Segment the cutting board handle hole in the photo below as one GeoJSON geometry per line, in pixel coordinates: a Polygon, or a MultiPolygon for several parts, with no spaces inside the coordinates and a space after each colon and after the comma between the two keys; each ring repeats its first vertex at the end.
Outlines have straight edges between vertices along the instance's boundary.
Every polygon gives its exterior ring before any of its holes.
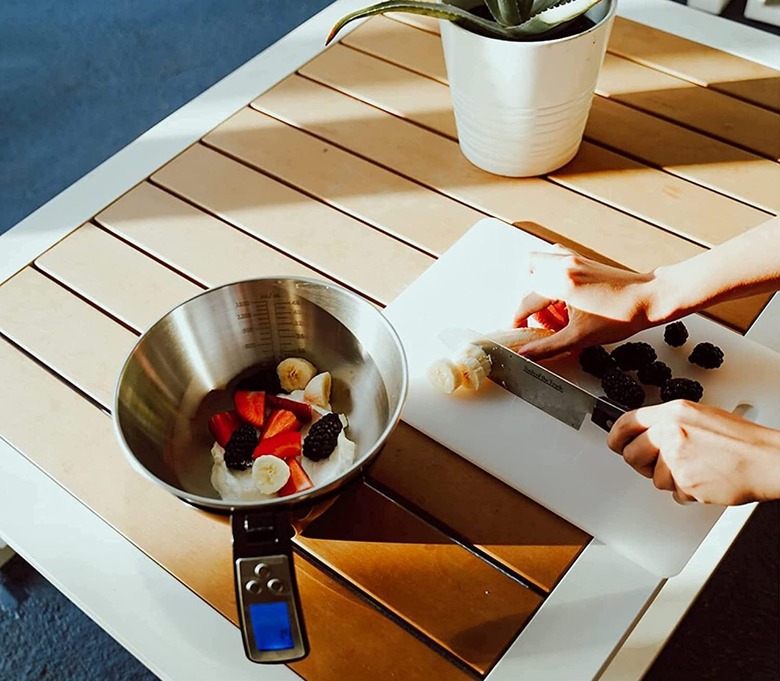
{"type": "Polygon", "coordinates": [[[747,403],[739,403],[732,411],[733,414],[749,421],[755,422],[758,415],[758,410],[754,405],[747,403]]]}

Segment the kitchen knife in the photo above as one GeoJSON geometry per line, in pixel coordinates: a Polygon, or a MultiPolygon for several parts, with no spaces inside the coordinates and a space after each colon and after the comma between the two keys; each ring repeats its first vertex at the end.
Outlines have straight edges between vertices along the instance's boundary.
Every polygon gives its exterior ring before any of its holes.
{"type": "Polygon", "coordinates": [[[475,332],[464,329],[450,329],[438,335],[449,347],[462,349],[467,342],[482,348],[491,361],[490,380],[574,429],[579,430],[587,417],[608,433],[616,420],[623,414],[624,410],[550,371],[543,366],[475,332]]]}

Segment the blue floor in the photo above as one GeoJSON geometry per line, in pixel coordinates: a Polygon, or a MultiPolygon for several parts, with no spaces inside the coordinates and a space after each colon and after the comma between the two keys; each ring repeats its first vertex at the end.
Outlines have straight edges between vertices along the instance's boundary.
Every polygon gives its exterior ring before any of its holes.
{"type": "MultiPolygon", "coordinates": [[[[8,229],[128,143],[327,4],[324,0],[0,0],[0,234],[8,229]]],[[[780,612],[780,503],[765,504],[752,520],[647,676],[645,681],[669,681],[690,679],[772,681],[780,680],[780,612]]],[[[59,681],[153,681],[153,676],[18,556],[0,571],[0,627],[0,681],[54,680],[59,681]]],[[[745,0],[734,0],[726,15],[738,17],[745,0]]]]}
{"type": "Polygon", "coordinates": [[[175,110],[328,4],[328,0],[1,0],[0,5],[0,234],[9,228],[175,110]]]}

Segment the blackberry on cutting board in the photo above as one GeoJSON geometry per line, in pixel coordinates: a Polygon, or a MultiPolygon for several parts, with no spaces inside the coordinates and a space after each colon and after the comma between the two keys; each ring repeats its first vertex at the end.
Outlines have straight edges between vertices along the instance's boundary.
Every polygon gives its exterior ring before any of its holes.
{"type": "Polygon", "coordinates": [[[327,458],[335,449],[337,445],[337,439],[343,427],[338,414],[330,413],[325,415],[313,424],[310,429],[303,442],[302,454],[311,460],[318,461],[327,458]]]}
{"type": "Polygon", "coordinates": [[[661,361],[656,360],[650,364],[642,367],[637,371],[637,378],[642,383],[648,385],[662,386],[667,381],[672,378],[672,370],[668,365],[661,361]]]}
{"type": "Polygon", "coordinates": [[[722,365],[724,358],[724,353],[720,348],[711,343],[703,342],[696,345],[689,356],[688,361],[701,367],[707,369],[715,369],[722,365]]]}
{"type": "Polygon", "coordinates": [[[657,359],[656,353],[652,346],[644,342],[627,342],[613,349],[611,355],[621,370],[626,371],[638,369],[653,362],[657,359]]]}
{"type": "Polygon", "coordinates": [[[660,395],[662,401],[667,402],[678,399],[684,399],[695,402],[699,402],[703,395],[703,386],[697,381],[686,378],[672,378],[665,383],[661,388],[660,395]]]}
{"type": "Polygon", "coordinates": [[[227,467],[236,470],[244,470],[252,466],[253,461],[252,454],[258,443],[258,437],[255,429],[252,425],[246,424],[242,424],[233,433],[225,446],[224,460],[227,467]]]}
{"type": "Polygon", "coordinates": [[[595,345],[584,348],[579,355],[579,364],[584,371],[599,378],[603,377],[607,370],[617,368],[617,364],[608,351],[599,345],[595,345]]]}
{"type": "Polygon", "coordinates": [[[664,341],[669,345],[673,347],[681,347],[687,340],[689,335],[686,327],[683,322],[677,321],[666,326],[664,330],[664,341]]]}
{"type": "Polygon", "coordinates": [[[645,397],[645,393],[641,386],[631,377],[617,369],[610,369],[604,374],[601,384],[605,394],[610,400],[627,409],[635,409],[643,405],[645,397]]]}

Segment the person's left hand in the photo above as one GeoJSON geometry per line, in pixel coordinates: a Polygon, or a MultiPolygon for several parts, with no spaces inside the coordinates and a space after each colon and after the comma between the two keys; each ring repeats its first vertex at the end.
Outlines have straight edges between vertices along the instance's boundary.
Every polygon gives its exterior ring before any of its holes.
{"type": "Polygon", "coordinates": [[[645,407],[626,413],[617,420],[608,435],[608,445],[642,475],[652,479],[657,488],[670,491],[679,503],[695,501],[724,505],[733,505],[776,498],[780,498],[780,432],[751,422],[723,410],[683,400],[677,400],[665,404],[645,407]]]}

